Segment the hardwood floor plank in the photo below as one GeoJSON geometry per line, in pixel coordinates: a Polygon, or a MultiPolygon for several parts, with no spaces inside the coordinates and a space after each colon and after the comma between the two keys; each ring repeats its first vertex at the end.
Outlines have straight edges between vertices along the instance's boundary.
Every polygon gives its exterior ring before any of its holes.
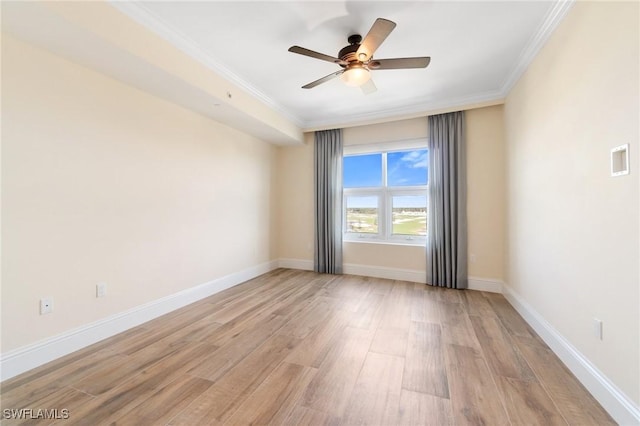
{"type": "Polygon", "coordinates": [[[328,316],[332,313],[332,306],[324,300],[320,299],[315,299],[313,302],[306,306],[305,310],[294,316],[278,332],[278,334],[288,335],[299,339],[303,339],[324,323],[325,323],[328,316]]]}
{"type": "Polygon", "coordinates": [[[614,421],[548,347],[542,345],[536,340],[515,337],[515,342],[544,388],[556,404],[560,412],[569,423],[573,425],[593,426],[600,425],[616,425],[614,421]]]}
{"type": "Polygon", "coordinates": [[[88,425],[109,424],[121,418],[162,388],[181,377],[186,375],[187,371],[214,352],[217,347],[207,344],[192,344],[185,347],[182,351],[135,374],[104,394],[93,399],[75,412],[73,417],[66,421],[65,425],[69,424],[88,425]]]}
{"type": "Polygon", "coordinates": [[[480,345],[477,337],[464,305],[460,303],[453,303],[439,302],[438,305],[441,318],[442,334],[445,343],[476,348],[480,350],[480,345]]]}
{"type": "Polygon", "coordinates": [[[405,358],[369,352],[365,360],[343,417],[343,424],[350,425],[376,425],[380,424],[389,425],[399,424],[400,398],[404,365],[405,358]]]}
{"type": "Polygon", "coordinates": [[[444,358],[443,346],[440,326],[436,324],[412,322],[409,329],[409,336],[402,385],[404,389],[428,394],[444,398],[449,398],[449,387],[444,358]]]}
{"type": "Polygon", "coordinates": [[[106,351],[100,351],[90,354],[71,363],[65,363],[57,370],[52,370],[47,374],[17,387],[11,387],[8,391],[3,390],[0,400],[0,406],[3,408],[19,408],[24,407],[44,398],[85,377],[89,376],[102,369],[120,364],[124,358],[124,356],[106,351]]]}
{"type": "Polygon", "coordinates": [[[364,281],[364,277],[348,275],[340,275],[325,286],[321,295],[329,298],[333,300],[334,305],[340,309],[352,312],[357,312],[363,300],[365,300],[368,294],[371,290],[371,287],[367,281],[364,281]]]}
{"type": "Polygon", "coordinates": [[[508,414],[513,425],[524,425],[559,426],[568,424],[556,407],[554,403],[538,382],[534,381],[522,381],[506,377],[499,377],[497,380],[498,386],[504,399],[508,414]]]}
{"type": "Polygon", "coordinates": [[[464,292],[464,290],[452,289],[440,287],[431,287],[437,292],[436,294],[442,302],[449,303],[462,303],[462,295],[464,292]]]}
{"type": "Polygon", "coordinates": [[[146,330],[141,327],[136,327],[80,350],[48,363],[0,383],[0,392],[4,394],[13,390],[26,384],[35,382],[38,379],[53,373],[60,376],[59,371],[69,365],[77,362],[84,363],[86,357],[91,357],[96,353],[101,352],[111,355],[108,351],[103,352],[104,348],[110,348],[115,342],[144,333],[146,330]]]}
{"type": "Polygon", "coordinates": [[[382,313],[372,344],[371,351],[392,355],[400,356],[404,356],[406,350],[409,328],[411,321],[412,299],[415,294],[414,292],[413,285],[406,282],[396,281],[393,288],[387,297],[385,297],[382,313]]]}
{"type": "Polygon", "coordinates": [[[94,373],[72,383],[74,388],[94,396],[100,395],[117,386],[125,380],[138,372],[147,368],[167,357],[178,350],[178,348],[162,345],[152,345],[139,353],[135,356],[125,356],[119,359],[118,363],[113,363],[105,366],[94,373]]]}
{"type": "Polygon", "coordinates": [[[216,322],[213,315],[209,315],[188,325],[172,334],[160,340],[170,346],[179,345],[188,342],[199,342],[206,339],[211,333],[221,327],[223,325],[217,322],[216,322]]]}
{"type": "Polygon", "coordinates": [[[437,426],[454,425],[450,399],[437,397],[432,395],[401,389],[399,417],[397,424],[409,426],[437,426]]]}
{"type": "Polygon", "coordinates": [[[340,338],[345,328],[352,317],[352,313],[338,310],[333,312],[333,315],[329,317],[327,321],[306,337],[294,350],[286,359],[287,362],[299,364],[304,366],[319,367],[326,357],[329,352],[340,338]]]}
{"type": "Polygon", "coordinates": [[[505,328],[511,335],[532,338],[539,338],[533,330],[501,294],[493,293],[484,293],[485,298],[487,299],[505,328]]]}
{"type": "Polygon", "coordinates": [[[474,348],[450,344],[445,346],[445,356],[449,382],[451,406],[455,425],[509,425],[508,416],[496,385],[489,369],[480,351],[474,348]]]}
{"type": "Polygon", "coordinates": [[[283,424],[295,408],[296,403],[316,373],[317,369],[283,362],[273,372],[249,397],[225,423],[229,425],[272,424],[283,424]]]}
{"type": "Polygon", "coordinates": [[[290,298],[304,291],[305,276],[302,274],[297,274],[289,277],[285,280],[280,282],[278,286],[266,286],[260,287],[251,292],[241,295],[226,303],[225,306],[215,312],[215,320],[223,324],[228,322],[248,312],[254,311],[266,305],[272,304],[276,301],[290,298]]]}
{"type": "Polygon", "coordinates": [[[325,287],[327,290],[327,294],[331,297],[342,299],[352,299],[359,300],[365,297],[369,293],[370,289],[367,278],[365,277],[350,275],[340,275],[327,286],[325,287]]]}
{"type": "Polygon", "coordinates": [[[216,382],[216,386],[231,394],[235,394],[239,395],[247,392],[248,389],[254,389],[271,373],[272,369],[285,359],[290,352],[300,343],[300,340],[289,336],[274,335],[253,351],[236,366],[216,382]]]}
{"type": "Polygon", "coordinates": [[[334,417],[341,417],[346,407],[369,349],[374,334],[370,331],[347,327],[331,349],[318,369],[318,372],[303,396],[301,405],[325,412],[334,417]]]}
{"type": "Polygon", "coordinates": [[[211,315],[213,312],[213,307],[208,304],[195,305],[192,310],[186,310],[180,315],[176,317],[168,324],[162,327],[155,327],[151,330],[157,332],[138,339],[121,352],[130,355],[136,352],[145,348],[151,344],[181,330],[194,322],[211,315]]]}
{"type": "Polygon", "coordinates": [[[384,311],[380,327],[391,329],[407,328],[411,321],[412,296],[414,295],[412,284],[402,281],[395,281],[393,288],[384,301],[384,311]]]}
{"type": "Polygon", "coordinates": [[[323,426],[338,425],[339,423],[339,418],[334,418],[327,413],[298,405],[294,407],[293,411],[291,413],[283,423],[283,425],[312,426],[318,426],[325,425],[323,426]]]}
{"type": "Polygon", "coordinates": [[[312,279],[301,286],[299,292],[293,295],[288,298],[288,303],[281,306],[273,311],[273,314],[289,317],[305,312],[308,306],[316,301],[318,298],[319,287],[327,280],[316,279],[312,279]]]}
{"type": "Polygon", "coordinates": [[[497,317],[497,314],[483,292],[472,290],[466,290],[461,294],[462,301],[469,316],[497,317]]]}
{"type": "MultiPolygon", "coordinates": [[[[265,321],[255,327],[239,333],[233,339],[218,350],[215,356],[204,360],[189,373],[195,376],[214,381],[218,379],[240,362],[272,335],[287,322],[286,318],[278,316],[272,315],[265,321]]],[[[214,343],[219,340],[213,339],[214,343]]]]}
{"type": "Polygon", "coordinates": [[[385,279],[371,277],[369,280],[370,292],[383,295],[384,296],[388,295],[391,291],[393,287],[393,281],[385,279]]]}
{"type": "Polygon", "coordinates": [[[440,324],[441,322],[438,299],[439,299],[436,295],[436,291],[424,284],[420,284],[419,287],[414,287],[412,300],[411,313],[411,320],[418,322],[426,322],[440,324]]]}
{"type": "Polygon", "coordinates": [[[212,331],[206,338],[207,341],[222,347],[229,344],[243,334],[257,327],[261,327],[265,323],[270,323],[274,321],[284,320],[286,318],[272,313],[267,309],[257,309],[259,310],[242,315],[212,331]]]}
{"type": "Polygon", "coordinates": [[[197,303],[208,303],[218,307],[223,307],[237,298],[249,293],[256,291],[261,288],[268,288],[286,283],[291,277],[304,275],[309,272],[304,271],[280,268],[273,271],[267,274],[262,275],[230,288],[198,301],[197,303]]]}
{"type": "Polygon", "coordinates": [[[135,426],[140,425],[161,424],[165,424],[209,388],[213,384],[210,381],[185,375],[177,378],[176,380],[159,389],[147,399],[115,421],[113,425],[130,425],[135,426]]]}
{"type": "Polygon", "coordinates": [[[370,350],[372,352],[396,356],[404,356],[407,350],[409,335],[409,331],[408,327],[398,328],[389,328],[379,327],[376,331],[370,350]]]}
{"type": "Polygon", "coordinates": [[[523,380],[536,380],[535,376],[527,363],[498,319],[493,317],[483,317],[475,316],[470,318],[472,323],[488,364],[495,375],[523,380]]]}
{"type": "Polygon", "coordinates": [[[301,340],[288,336],[274,335],[268,339],[260,346],[219,379],[213,386],[189,405],[188,409],[173,419],[170,424],[202,424],[210,420],[223,423],[229,419],[238,408],[284,359],[301,340]]]}
{"type": "Polygon", "coordinates": [[[371,291],[368,295],[362,302],[354,314],[349,326],[359,328],[370,330],[376,329],[382,319],[385,295],[378,292],[371,291]]]}

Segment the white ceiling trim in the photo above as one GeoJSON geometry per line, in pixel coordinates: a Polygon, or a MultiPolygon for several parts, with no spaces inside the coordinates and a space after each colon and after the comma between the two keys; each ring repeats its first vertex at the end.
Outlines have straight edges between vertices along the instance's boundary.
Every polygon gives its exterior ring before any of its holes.
{"type": "Polygon", "coordinates": [[[502,86],[501,91],[502,97],[506,97],[513,87],[524,73],[533,60],[570,9],[576,0],[561,0],[554,4],[537,32],[529,41],[520,56],[515,67],[505,80],[502,86]]]}
{"type": "Polygon", "coordinates": [[[142,6],[135,3],[123,1],[109,0],[111,5],[139,23],[151,30],[183,52],[206,66],[220,75],[238,86],[271,108],[280,113],[299,127],[303,127],[304,121],[299,117],[293,114],[282,106],[237,75],[206,53],[190,38],[170,27],[162,20],[142,6]]]}

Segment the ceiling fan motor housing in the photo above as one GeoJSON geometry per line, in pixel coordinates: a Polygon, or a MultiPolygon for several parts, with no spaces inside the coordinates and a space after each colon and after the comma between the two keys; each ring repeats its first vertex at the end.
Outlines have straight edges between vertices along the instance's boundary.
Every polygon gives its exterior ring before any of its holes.
{"type": "MultiPolygon", "coordinates": [[[[360,46],[360,42],[362,41],[362,36],[358,34],[354,34],[348,37],[348,41],[350,44],[339,51],[338,56],[342,61],[349,62],[359,61],[358,60],[356,53],[360,46]]],[[[348,65],[341,65],[344,69],[348,65]]]]}

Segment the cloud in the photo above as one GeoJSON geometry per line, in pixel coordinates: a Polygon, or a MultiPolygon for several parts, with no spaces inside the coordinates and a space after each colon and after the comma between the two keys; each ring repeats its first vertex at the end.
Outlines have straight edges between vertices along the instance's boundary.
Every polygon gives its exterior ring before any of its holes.
{"type": "Polygon", "coordinates": [[[421,150],[419,151],[411,151],[406,153],[400,160],[407,163],[409,167],[414,168],[427,168],[428,164],[427,150],[421,150]]]}

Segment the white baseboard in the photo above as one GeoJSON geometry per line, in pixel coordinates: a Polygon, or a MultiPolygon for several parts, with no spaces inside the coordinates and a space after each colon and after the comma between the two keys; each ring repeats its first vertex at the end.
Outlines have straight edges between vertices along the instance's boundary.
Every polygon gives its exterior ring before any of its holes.
{"type": "MultiPolygon", "coordinates": [[[[426,283],[426,275],[425,271],[380,267],[368,265],[350,264],[343,264],[343,271],[345,274],[356,275],[405,281],[421,283],[426,283]]],[[[468,284],[468,288],[474,290],[501,293],[503,284],[501,280],[475,277],[469,277],[468,284]]],[[[307,270],[313,270],[313,261],[302,259],[279,259],[278,266],[284,268],[307,270]]]]}
{"type": "Polygon", "coordinates": [[[614,384],[586,357],[581,353],[519,295],[507,285],[503,285],[504,296],[533,329],[538,333],[551,349],[565,364],[594,397],[614,419],[621,425],[640,425],[640,407],[626,395],[614,384]]]}
{"type": "Polygon", "coordinates": [[[372,277],[379,278],[398,280],[422,283],[426,283],[426,277],[425,272],[416,270],[409,270],[392,268],[369,266],[371,265],[343,264],[343,272],[346,274],[372,277]]]}
{"type": "Polygon", "coordinates": [[[0,380],[5,380],[119,333],[214,294],[278,268],[278,261],[270,261],[211,281],[176,293],[100,320],[26,346],[5,353],[0,356],[0,380]]]}
{"type": "Polygon", "coordinates": [[[494,279],[474,277],[468,277],[468,289],[473,290],[489,292],[496,293],[503,293],[503,282],[498,279],[494,279]]]}
{"type": "MultiPolygon", "coordinates": [[[[343,273],[346,274],[400,280],[415,282],[425,282],[424,272],[418,271],[390,268],[378,267],[367,265],[347,264],[343,264],[343,273]]],[[[278,263],[279,267],[285,268],[305,270],[314,270],[313,261],[304,259],[280,259],[278,263]]]]}
{"type": "Polygon", "coordinates": [[[314,265],[313,260],[284,258],[278,260],[278,266],[282,268],[294,269],[303,270],[314,271],[314,265]]]}

